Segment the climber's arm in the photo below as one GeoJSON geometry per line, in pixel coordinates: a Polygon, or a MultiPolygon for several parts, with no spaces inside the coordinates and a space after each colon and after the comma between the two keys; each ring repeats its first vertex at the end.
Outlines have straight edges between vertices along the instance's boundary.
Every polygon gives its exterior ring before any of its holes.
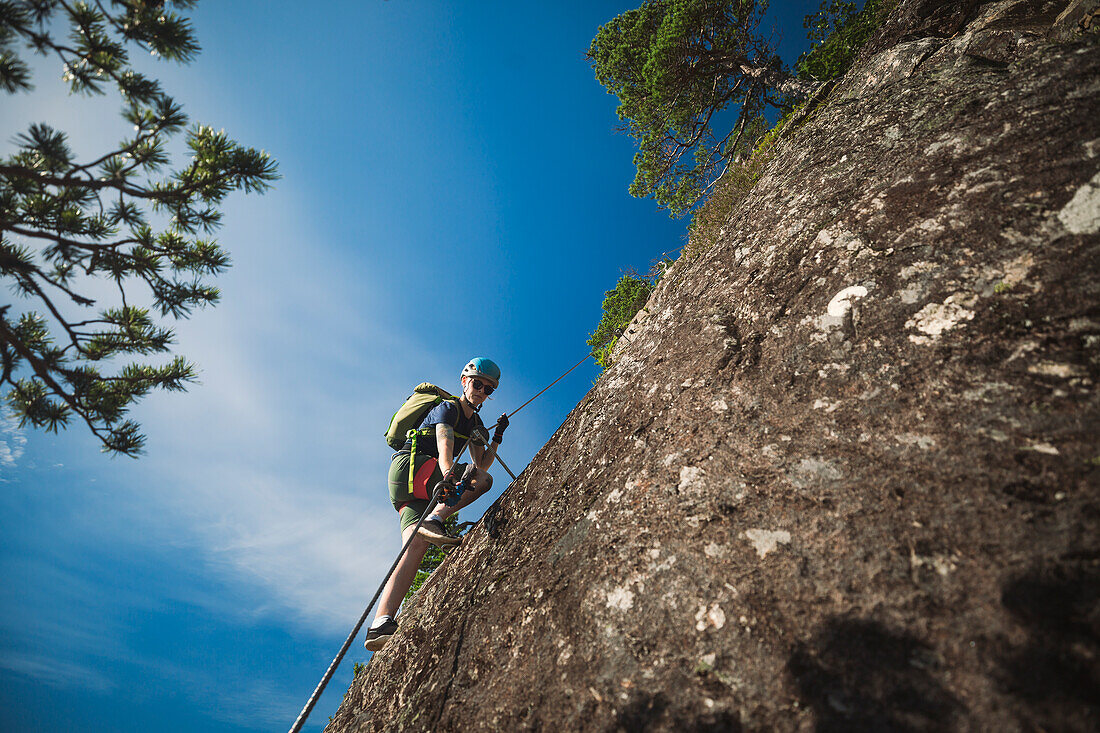
{"type": "Polygon", "coordinates": [[[495,459],[496,453],[496,444],[491,444],[488,449],[478,445],[471,443],[471,453],[475,466],[482,471],[488,471],[495,459]]]}
{"type": "Polygon", "coordinates": [[[450,472],[454,463],[454,428],[450,425],[446,423],[438,423],[436,426],[436,439],[438,454],[439,467],[444,476],[450,472]]]}

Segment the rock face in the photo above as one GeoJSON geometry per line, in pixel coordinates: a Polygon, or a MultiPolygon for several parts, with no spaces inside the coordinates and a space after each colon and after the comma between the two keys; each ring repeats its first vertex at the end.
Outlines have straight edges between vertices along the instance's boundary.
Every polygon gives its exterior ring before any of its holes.
{"type": "Polygon", "coordinates": [[[479,525],[404,611],[400,631],[356,679],[328,731],[437,730],[1095,730],[1100,728],[1100,164],[1100,46],[1096,32],[1079,30],[1095,16],[1096,2],[958,2],[902,0],[859,63],[801,128],[786,137],[770,169],[731,218],[722,242],[666,274],[615,361],[502,500],[503,525],[494,539],[479,525]]]}

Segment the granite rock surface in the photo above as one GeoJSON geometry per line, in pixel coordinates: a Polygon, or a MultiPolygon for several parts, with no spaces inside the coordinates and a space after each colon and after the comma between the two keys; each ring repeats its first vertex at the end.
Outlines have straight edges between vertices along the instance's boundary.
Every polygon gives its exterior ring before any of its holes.
{"type": "Polygon", "coordinates": [[[798,129],[783,137],[775,160],[710,250],[669,270],[602,377],[503,498],[499,536],[477,527],[407,606],[398,633],[356,679],[327,731],[634,730],[1097,730],[1100,726],[1100,140],[1100,42],[1091,26],[1097,2],[902,0],[857,64],[798,129]]]}

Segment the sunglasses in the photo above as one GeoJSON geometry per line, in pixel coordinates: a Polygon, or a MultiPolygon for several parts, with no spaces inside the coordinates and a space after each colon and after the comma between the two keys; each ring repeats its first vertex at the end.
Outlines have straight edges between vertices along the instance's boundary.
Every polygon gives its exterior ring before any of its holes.
{"type": "Polygon", "coordinates": [[[472,386],[475,391],[483,391],[486,396],[490,396],[495,390],[493,386],[476,378],[472,380],[472,386]]]}

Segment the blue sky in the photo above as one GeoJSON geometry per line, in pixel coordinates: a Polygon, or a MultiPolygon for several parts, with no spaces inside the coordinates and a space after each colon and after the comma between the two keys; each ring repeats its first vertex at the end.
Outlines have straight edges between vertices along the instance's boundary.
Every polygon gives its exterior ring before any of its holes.
{"type": "MultiPolygon", "coordinates": [[[[149,437],[146,455],[137,461],[103,456],[93,438],[78,426],[57,436],[0,424],[0,723],[5,731],[263,731],[288,729],[397,552],[399,527],[384,488],[390,452],[380,437],[390,415],[419,380],[454,388],[460,368],[472,355],[490,356],[504,369],[501,388],[486,408],[489,417],[514,409],[584,355],[604,294],[626,270],[646,271],[653,260],[682,246],[685,224],[626,194],[633,172],[633,141],[616,132],[615,101],[595,81],[583,54],[598,25],[637,2],[455,3],[415,0],[328,3],[323,14],[304,2],[202,2],[192,16],[204,52],[186,68],[148,62],[194,121],[222,128],[241,143],[266,149],[278,160],[283,179],[268,195],[232,197],[218,238],[235,263],[219,281],[224,301],[177,325],[179,351],[201,366],[201,382],[186,394],[152,395],[134,411],[149,437]]],[[[5,97],[0,114],[1,151],[31,122],[43,121],[68,132],[79,157],[96,157],[125,134],[114,98],[67,98],[55,66],[42,62],[33,94],[5,97]]],[[[598,371],[588,362],[515,418],[500,452],[514,470],[521,470],[590,387],[598,371]]],[[[805,46],[801,20],[818,2],[772,3],[787,62],[805,46]]],[[[318,731],[335,710],[365,652],[357,641],[306,728],[318,731]]]]}

